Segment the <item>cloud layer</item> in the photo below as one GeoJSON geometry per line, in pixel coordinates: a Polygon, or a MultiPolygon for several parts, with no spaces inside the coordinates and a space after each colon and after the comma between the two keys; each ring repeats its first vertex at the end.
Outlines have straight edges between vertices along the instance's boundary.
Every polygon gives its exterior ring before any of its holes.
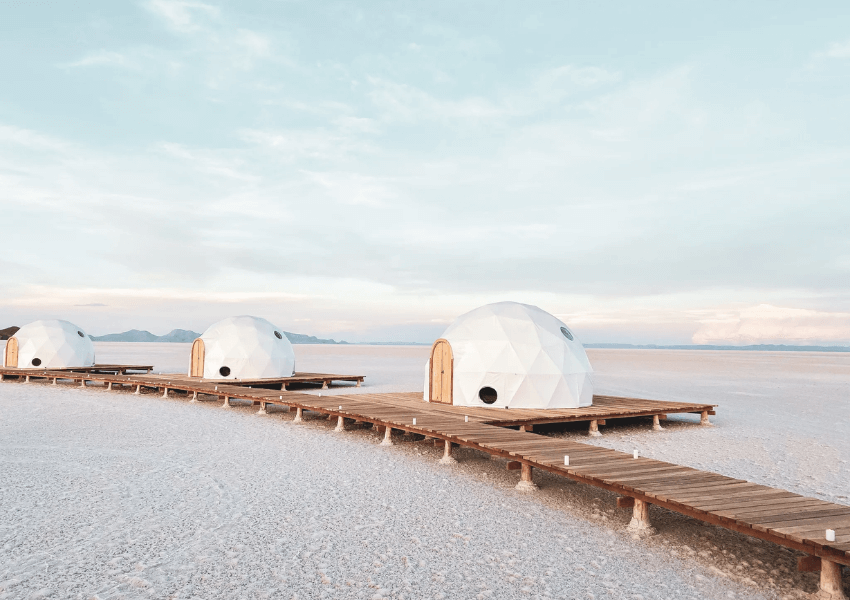
{"type": "Polygon", "coordinates": [[[554,5],[528,10],[515,6],[483,18],[480,10],[439,3],[429,7],[393,6],[227,4],[155,0],[45,18],[22,6],[13,8],[4,56],[27,54],[27,65],[0,61],[10,91],[0,105],[0,196],[5,238],[0,308],[8,321],[36,318],[47,312],[87,319],[87,329],[203,327],[208,319],[254,310],[284,325],[302,323],[306,332],[355,339],[432,339],[451,318],[482,303],[506,299],[532,302],[575,321],[588,341],[718,342],[847,340],[840,317],[814,322],[795,310],[841,315],[848,309],[850,153],[846,104],[846,20],[837,10],[824,21],[808,21],[789,7],[768,31],[760,26],[759,7],[727,8],[741,26],[737,34],[724,29],[713,13],[658,7],[615,15],[554,5]],[[765,303],[792,316],[754,316],[765,303]],[[25,22],[29,36],[14,34],[25,22]]]}

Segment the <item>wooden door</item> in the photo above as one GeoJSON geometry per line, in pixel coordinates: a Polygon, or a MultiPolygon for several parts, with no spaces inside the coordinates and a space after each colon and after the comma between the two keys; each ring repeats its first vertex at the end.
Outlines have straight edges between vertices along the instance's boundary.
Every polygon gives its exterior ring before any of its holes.
{"type": "Polygon", "coordinates": [[[437,339],[432,347],[430,362],[430,385],[429,396],[430,402],[434,402],[452,404],[453,400],[452,394],[453,376],[453,356],[450,343],[444,339],[437,339]]]}
{"type": "Polygon", "coordinates": [[[205,356],[205,346],[202,339],[198,338],[193,343],[191,355],[190,376],[193,377],[203,377],[205,356]]]}
{"type": "Polygon", "coordinates": [[[18,340],[14,337],[10,337],[7,341],[5,352],[4,365],[7,367],[18,367],[18,340]]]}

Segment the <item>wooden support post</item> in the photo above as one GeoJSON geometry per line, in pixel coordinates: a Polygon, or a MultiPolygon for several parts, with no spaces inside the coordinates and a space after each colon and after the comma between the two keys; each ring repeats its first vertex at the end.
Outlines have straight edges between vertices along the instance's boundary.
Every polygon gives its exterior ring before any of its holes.
{"type": "Polygon", "coordinates": [[[341,416],[338,416],[337,424],[334,430],[336,432],[344,432],[345,428],[344,417],[340,415],[341,416]]]}
{"type": "Polygon", "coordinates": [[[520,431],[528,432],[532,432],[533,431],[533,427],[532,423],[527,425],[520,425],[519,430],[520,431]]]}
{"type": "Polygon", "coordinates": [[[168,392],[169,388],[165,387],[164,390],[162,398],[168,398],[168,392]]]}
{"type": "Polygon", "coordinates": [[[452,456],[452,443],[446,439],[444,442],[444,453],[443,457],[439,460],[440,464],[454,464],[458,461],[452,456]]]}
{"type": "Polygon", "coordinates": [[[385,446],[389,446],[393,445],[392,436],[392,427],[386,425],[385,429],[383,442],[382,440],[381,445],[385,446]]]}
{"type": "Polygon", "coordinates": [[[85,379],[81,379],[81,387],[86,387],[86,381],[85,379]]]}
{"type": "Polygon", "coordinates": [[[598,429],[598,420],[591,420],[590,422],[588,435],[592,437],[596,437],[601,436],[601,434],[598,429]]]}
{"type": "Polygon", "coordinates": [[[112,389],[112,385],[113,385],[111,381],[110,380],[107,384],[107,391],[111,391],[112,389]]]}
{"type": "Polygon", "coordinates": [[[634,537],[645,537],[656,534],[656,530],[652,526],[650,521],[649,512],[650,504],[644,500],[634,499],[633,515],[628,528],[634,537]]]}
{"type": "Polygon", "coordinates": [[[665,429],[661,426],[660,421],[660,415],[655,414],[657,415],[653,415],[653,430],[656,431],[662,431],[665,429]]]}
{"type": "Polygon", "coordinates": [[[848,600],[843,590],[842,571],[842,565],[832,561],[821,558],[819,590],[814,596],[819,600],[848,600]]]}
{"type": "Polygon", "coordinates": [[[267,403],[262,401],[259,403],[260,407],[259,411],[256,413],[259,415],[264,415],[268,414],[266,408],[267,410],[267,403]]]}
{"type": "Polygon", "coordinates": [[[52,383],[52,385],[57,385],[57,379],[58,378],[54,377],[52,383]]]}
{"type": "Polygon", "coordinates": [[[189,401],[193,403],[198,402],[198,392],[194,390],[192,398],[192,399],[189,401]]]}
{"type": "Polygon", "coordinates": [[[707,411],[702,411],[701,415],[700,424],[702,426],[713,426],[713,425],[709,420],[709,411],[705,410],[707,411]]]}
{"type": "Polygon", "coordinates": [[[30,376],[28,375],[26,375],[25,379],[25,383],[29,383],[30,381],[30,376]]]}
{"type": "Polygon", "coordinates": [[[141,393],[141,385],[139,384],[137,384],[136,390],[134,394],[136,395],[140,395],[141,393]]]}
{"type": "Polygon", "coordinates": [[[810,555],[805,555],[798,558],[797,567],[798,571],[803,572],[813,572],[821,570],[821,559],[818,557],[810,555]]]}
{"type": "Polygon", "coordinates": [[[293,422],[299,422],[297,423],[303,422],[303,410],[301,407],[297,407],[296,410],[296,414],[293,420],[293,422]]]}
{"type": "Polygon", "coordinates": [[[356,387],[361,387],[362,379],[358,379],[356,383],[356,387]]]}
{"type": "Polygon", "coordinates": [[[231,408],[230,400],[229,396],[224,395],[224,402],[222,406],[222,408],[231,408]]]}
{"type": "Polygon", "coordinates": [[[324,390],[328,389],[329,385],[329,383],[326,379],[323,383],[322,389],[324,390]]]}
{"type": "Polygon", "coordinates": [[[528,492],[538,490],[538,486],[533,481],[533,467],[522,462],[521,471],[521,477],[516,487],[517,491],[528,492]]]}

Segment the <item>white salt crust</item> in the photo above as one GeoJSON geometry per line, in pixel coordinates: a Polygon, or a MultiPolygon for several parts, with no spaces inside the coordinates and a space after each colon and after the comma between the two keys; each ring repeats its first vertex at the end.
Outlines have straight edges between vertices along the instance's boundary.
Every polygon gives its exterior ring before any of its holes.
{"type": "MultiPolygon", "coordinates": [[[[381,434],[361,428],[334,434],[335,423],[307,414],[303,424],[292,423],[295,412],[256,415],[257,407],[237,406],[227,411],[210,398],[194,404],[175,394],[117,392],[42,384],[3,383],[0,392],[0,598],[548,598],[798,598],[817,590],[817,573],[796,573],[796,553],[651,507],[651,518],[658,535],[635,541],[628,532],[631,510],[616,509],[613,494],[535,472],[536,493],[514,491],[520,473],[471,449],[453,449],[456,465],[440,465],[444,446],[396,439],[393,447],[380,447],[381,434]]],[[[665,423],[666,431],[653,433],[650,421],[619,427],[603,426],[601,438],[590,438],[581,430],[553,433],[733,475],[846,504],[849,449],[836,414],[847,414],[850,357],[729,356],[692,358],[692,353],[655,355],[591,351],[599,391],[659,398],[712,400],[723,404],[712,428],[699,428],[697,415],[665,423]]],[[[425,348],[353,348],[296,346],[300,369],[367,374],[366,385],[345,392],[415,389],[425,348]]],[[[153,361],[178,371],[176,348],[167,348],[153,361]]],[[[120,344],[119,352],[152,354],[154,344],[120,344]]]]}

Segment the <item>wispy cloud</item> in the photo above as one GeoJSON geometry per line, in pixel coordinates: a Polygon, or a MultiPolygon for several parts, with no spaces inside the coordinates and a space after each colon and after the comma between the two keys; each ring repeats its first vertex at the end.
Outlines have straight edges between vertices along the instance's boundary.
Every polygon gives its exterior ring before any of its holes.
{"type": "Polygon", "coordinates": [[[826,50],[816,53],[817,56],[832,58],[850,58],[850,40],[840,42],[833,42],[826,50]]]}
{"type": "Polygon", "coordinates": [[[831,343],[846,344],[850,343],[850,312],[828,312],[775,306],[764,304],[740,310],[737,314],[705,320],[700,328],[693,335],[693,342],[699,344],[736,344],[789,343],[808,344],[831,343]]]}
{"type": "Polygon", "coordinates": [[[221,12],[218,7],[201,2],[176,0],[149,0],[144,5],[148,10],[163,20],[173,29],[180,32],[193,32],[202,28],[201,20],[206,19],[215,19],[219,17],[221,12]]]}
{"type": "Polygon", "coordinates": [[[440,99],[422,90],[410,85],[392,82],[371,76],[368,80],[371,85],[369,96],[372,101],[381,111],[382,119],[414,122],[470,120],[474,122],[504,115],[508,110],[483,97],[467,97],[455,100],[440,99]]]}
{"type": "Polygon", "coordinates": [[[126,55],[115,51],[103,50],[86,55],[78,60],[60,65],[67,68],[92,67],[97,67],[101,66],[110,67],[135,68],[137,67],[126,55]]]}
{"type": "Polygon", "coordinates": [[[54,152],[67,152],[73,148],[73,144],[66,140],[38,132],[30,129],[0,124],[0,144],[5,144],[18,146],[28,148],[34,150],[54,152]]]}

